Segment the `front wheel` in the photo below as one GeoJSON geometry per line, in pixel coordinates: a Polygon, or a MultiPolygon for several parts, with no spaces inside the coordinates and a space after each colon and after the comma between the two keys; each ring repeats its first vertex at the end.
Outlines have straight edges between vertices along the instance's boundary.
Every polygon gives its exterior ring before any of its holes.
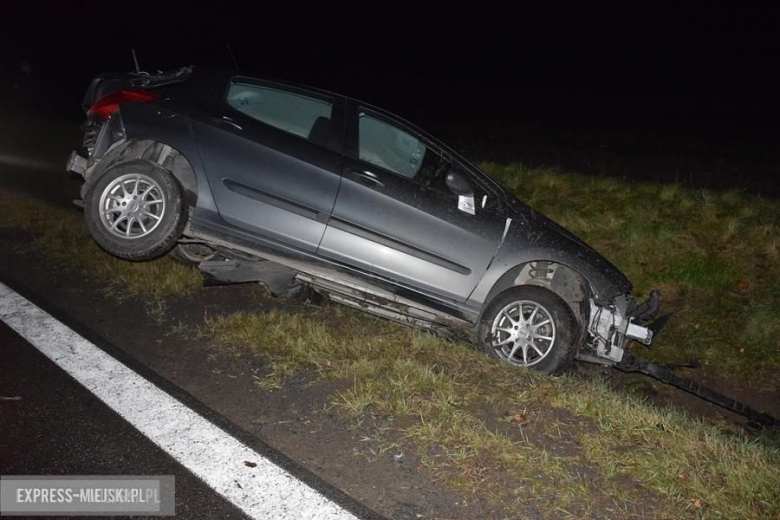
{"type": "Polygon", "coordinates": [[[536,286],[519,286],[505,291],[495,298],[487,307],[480,322],[478,332],[478,346],[484,352],[504,362],[550,374],[559,373],[566,369],[574,358],[577,349],[578,325],[569,307],[558,295],[547,289],[536,286]]]}
{"type": "Polygon", "coordinates": [[[182,234],[186,221],[186,205],[183,200],[182,191],[176,179],[166,170],[154,163],[142,159],[119,164],[106,171],[89,189],[85,197],[85,217],[90,233],[99,246],[113,255],[124,259],[137,261],[154,259],[168,252],[182,234]]]}

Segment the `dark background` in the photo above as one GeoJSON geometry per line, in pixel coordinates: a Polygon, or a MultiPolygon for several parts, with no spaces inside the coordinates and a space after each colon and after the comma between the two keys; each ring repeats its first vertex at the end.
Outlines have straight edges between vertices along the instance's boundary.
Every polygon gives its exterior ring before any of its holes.
{"type": "Polygon", "coordinates": [[[760,177],[765,187],[777,184],[778,99],[780,52],[777,14],[769,2],[527,2],[511,8],[482,3],[432,5],[370,2],[338,6],[328,3],[192,2],[173,5],[155,2],[125,3],[30,3],[5,5],[0,23],[2,95],[12,105],[76,121],[83,117],[78,106],[89,78],[100,71],[133,69],[131,49],[135,48],[142,69],[150,71],[188,64],[233,67],[225,45],[229,43],[242,69],[341,92],[387,107],[450,141],[476,158],[563,166],[588,173],[624,175],[641,170],[650,158],[666,157],[656,168],[635,174],[641,179],[688,180],[709,187],[725,184],[751,188],[735,177],[760,177]],[[31,65],[30,73],[22,72],[22,62],[31,65]]]}

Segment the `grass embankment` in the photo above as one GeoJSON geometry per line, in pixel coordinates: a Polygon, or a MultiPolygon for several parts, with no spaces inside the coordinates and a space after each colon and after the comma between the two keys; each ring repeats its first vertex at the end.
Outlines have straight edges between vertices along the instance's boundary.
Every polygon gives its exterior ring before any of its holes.
{"type": "Polygon", "coordinates": [[[193,293],[202,283],[202,278],[197,271],[181,265],[167,257],[151,262],[136,263],[124,261],[109,255],[100,249],[91,238],[84,223],[83,214],[75,209],[65,209],[15,193],[0,192],[0,229],[29,231],[33,240],[25,247],[45,254],[47,259],[52,265],[74,267],[104,282],[107,290],[121,297],[141,297],[158,303],[168,297],[193,293]]]}
{"type": "MultiPolygon", "coordinates": [[[[515,514],[530,506],[554,517],[729,518],[777,518],[780,514],[780,451],[767,443],[720,431],[677,412],[660,409],[596,383],[541,376],[498,365],[471,349],[335,306],[322,311],[291,308],[288,313],[244,313],[213,319],[204,330],[217,342],[240,353],[250,352],[268,359],[268,375],[258,383],[267,389],[281,386],[289,375],[308,372],[312,377],[348,381],[350,386],[331,397],[333,405],[364,424],[387,449],[397,442],[416,452],[435,477],[493,500],[515,514]]],[[[629,274],[641,294],[659,286],[678,315],[660,337],[652,354],[663,360],[702,359],[716,374],[749,374],[766,382],[778,370],[779,285],[780,205],[734,192],[721,194],[685,190],[675,186],[639,185],[543,170],[487,165],[488,171],[517,192],[520,197],[584,238],[629,274]]],[[[125,293],[157,298],[194,290],[196,274],[164,259],[144,265],[113,260],[91,244],[79,215],[21,199],[2,197],[0,227],[29,229],[38,237],[32,245],[54,260],[87,269],[125,293]]]]}
{"type": "Polygon", "coordinates": [[[208,321],[206,332],[224,347],[260,355],[268,360],[268,375],[258,383],[269,389],[280,385],[294,372],[315,372],[316,378],[351,382],[349,387],[330,397],[332,404],[345,414],[365,423],[387,450],[400,444],[416,452],[434,477],[491,501],[514,514],[538,507],[545,517],[604,518],[775,518],[780,512],[780,451],[738,435],[726,434],[677,412],[656,408],[634,397],[617,394],[601,384],[564,378],[550,378],[500,365],[465,345],[454,344],[424,333],[367,317],[348,308],[261,313],[241,313],[208,321]]]}

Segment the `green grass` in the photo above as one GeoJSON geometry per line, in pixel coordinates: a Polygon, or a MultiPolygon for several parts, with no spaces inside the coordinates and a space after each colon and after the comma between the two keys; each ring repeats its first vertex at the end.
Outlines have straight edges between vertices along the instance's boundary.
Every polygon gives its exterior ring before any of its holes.
{"type": "Polygon", "coordinates": [[[293,373],[315,373],[315,378],[349,382],[348,386],[331,397],[333,406],[374,430],[377,442],[414,451],[434,477],[460,489],[488,499],[512,513],[531,506],[554,517],[669,518],[776,518],[780,511],[780,450],[700,423],[678,412],[659,409],[631,396],[617,394],[601,384],[564,378],[552,378],[498,364],[465,345],[457,344],[414,330],[374,319],[344,307],[322,309],[304,309],[264,313],[241,313],[209,320],[203,333],[245,356],[249,352],[267,359],[268,373],[257,382],[263,389],[279,388],[293,373]]]}
{"type": "Polygon", "coordinates": [[[106,290],[120,297],[139,297],[158,303],[166,298],[193,293],[202,283],[202,278],[197,271],[179,264],[166,257],[150,262],[129,262],[118,259],[104,252],[97,246],[88,233],[80,210],[62,208],[18,194],[2,192],[0,196],[0,229],[8,231],[17,230],[30,232],[33,238],[27,247],[32,250],[42,252],[53,266],[76,268],[105,283],[106,290]]]}

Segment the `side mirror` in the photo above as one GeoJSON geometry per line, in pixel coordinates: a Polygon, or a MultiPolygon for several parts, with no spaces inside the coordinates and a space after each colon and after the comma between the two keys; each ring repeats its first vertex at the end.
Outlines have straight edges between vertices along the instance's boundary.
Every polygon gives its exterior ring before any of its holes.
{"type": "Polygon", "coordinates": [[[455,194],[459,196],[473,196],[473,188],[467,176],[460,170],[456,168],[451,168],[447,174],[445,180],[446,186],[455,194]]]}
{"type": "Polygon", "coordinates": [[[471,215],[475,215],[475,207],[473,186],[467,176],[460,170],[452,167],[447,174],[445,180],[446,185],[452,192],[458,196],[458,210],[459,210],[471,215]]]}

